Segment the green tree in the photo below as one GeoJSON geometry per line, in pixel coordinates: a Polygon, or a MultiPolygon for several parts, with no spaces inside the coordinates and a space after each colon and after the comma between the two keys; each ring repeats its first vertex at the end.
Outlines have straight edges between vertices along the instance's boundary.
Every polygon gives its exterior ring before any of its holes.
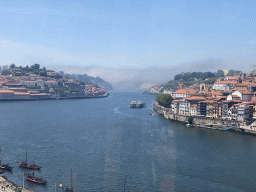
{"type": "Polygon", "coordinates": [[[40,68],[40,64],[34,64],[36,70],[39,70],[40,68]]]}
{"type": "Polygon", "coordinates": [[[172,96],[168,94],[163,94],[161,93],[156,96],[156,100],[158,103],[160,105],[164,107],[170,107],[170,103],[171,104],[173,100],[172,96]]]}
{"type": "Polygon", "coordinates": [[[10,65],[10,67],[11,69],[16,67],[16,65],[14,63],[10,65]]]}
{"type": "Polygon", "coordinates": [[[224,77],[224,71],[220,69],[216,72],[216,76],[219,77],[224,77]]]}
{"type": "Polygon", "coordinates": [[[57,73],[54,78],[58,79],[62,78],[62,76],[57,73]]]}
{"type": "Polygon", "coordinates": [[[230,70],[229,71],[227,75],[228,76],[234,76],[235,75],[235,71],[232,69],[230,70]]]}
{"type": "Polygon", "coordinates": [[[183,78],[183,74],[178,74],[174,76],[174,80],[179,80],[183,78]]]}
{"type": "Polygon", "coordinates": [[[1,75],[10,75],[12,73],[9,71],[5,70],[1,72],[1,75]]]}
{"type": "Polygon", "coordinates": [[[47,72],[45,71],[40,71],[39,74],[41,76],[47,76],[47,72]]]}
{"type": "Polygon", "coordinates": [[[242,71],[236,70],[235,73],[235,75],[239,75],[241,72],[242,71]]]}
{"type": "Polygon", "coordinates": [[[191,124],[193,123],[193,118],[194,117],[190,116],[188,118],[188,123],[191,124]]]}
{"type": "Polygon", "coordinates": [[[35,70],[35,68],[36,70],[35,65],[31,65],[30,68],[31,70],[35,70]]]}

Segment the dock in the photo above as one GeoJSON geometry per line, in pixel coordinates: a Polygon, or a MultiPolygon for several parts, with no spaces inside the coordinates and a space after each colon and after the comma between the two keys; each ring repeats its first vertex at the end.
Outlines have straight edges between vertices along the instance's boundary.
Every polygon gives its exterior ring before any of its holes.
{"type": "Polygon", "coordinates": [[[35,192],[34,190],[23,188],[17,185],[8,179],[7,178],[6,176],[0,176],[0,192],[35,192]]]}

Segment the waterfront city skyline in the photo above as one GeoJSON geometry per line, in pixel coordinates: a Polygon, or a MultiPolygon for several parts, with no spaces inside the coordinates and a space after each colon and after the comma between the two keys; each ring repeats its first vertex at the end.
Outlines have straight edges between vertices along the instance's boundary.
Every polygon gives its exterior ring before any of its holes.
{"type": "Polygon", "coordinates": [[[89,75],[102,77],[112,83],[121,79],[128,81],[140,79],[144,80],[152,79],[150,83],[167,81],[179,72],[192,71],[215,71],[220,68],[227,69],[237,69],[247,72],[251,70],[255,59],[255,27],[254,23],[256,2],[252,1],[209,1],[205,2],[199,1],[178,1],[174,3],[167,1],[74,1],[59,2],[55,1],[41,1],[33,2],[26,0],[18,2],[10,1],[1,3],[1,19],[0,56],[1,66],[13,63],[24,66],[38,63],[42,66],[71,73],[85,73],[89,75]]]}

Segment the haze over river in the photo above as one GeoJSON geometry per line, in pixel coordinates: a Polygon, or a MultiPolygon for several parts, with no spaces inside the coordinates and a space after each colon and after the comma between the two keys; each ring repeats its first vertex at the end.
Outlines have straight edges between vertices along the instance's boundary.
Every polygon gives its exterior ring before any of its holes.
{"type": "MultiPolygon", "coordinates": [[[[76,191],[96,191],[117,192],[124,191],[125,175],[126,179],[125,191],[136,192],[147,191],[151,192],[160,191],[252,191],[256,190],[256,175],[255,171],[256,165],[256,137],[237,133],[187,127],[177,122],[171,122],[160,116],[151,116],[155,95],[144,94],[140,91],[110,91],[109,98],[95,99],[59,100],[12,102],[0,102],[0,132],[1,158],[3,163],[11,163],[14,171],[4,174],[12,181],[22,186],[22,172],[29,173],[27,169],[19,168],[15,161],[19,162],[25,159],[26,147],[28,152],[28,163],[34,163],[43,167],[40,171],[34,171],[36,175],[48,181],[47,186],[41,186],[25,181],[25,187],[31,188],[37,191],[55,191],[55,185],[63,184],[65,186],[70,184],[70,172],[72,167],[74,187],[76,191]],[[130,101],[144,101],[148,107],[140,109],[129,108],[130,101]]],[[[59,186],[56,191],[62,191],[59,186]]]]}

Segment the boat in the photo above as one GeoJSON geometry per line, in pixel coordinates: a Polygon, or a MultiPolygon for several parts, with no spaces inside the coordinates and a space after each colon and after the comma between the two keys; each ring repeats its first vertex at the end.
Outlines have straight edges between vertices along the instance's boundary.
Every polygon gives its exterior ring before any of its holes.
{"type": "Polygon", "coordinates": [[[35,169],[40,170],[38,169],[43,168],[39,166],[34,164],[27,164],[27,147],[26,149],[26,160],[21,162],[22,163],[19,163],[17,162],[18,165],[23,168],[31,169],[35,169]]]}
{"type": "Polygon", "coordinates": [[[1,164],[1,159],[0,161],[0,169],[11,171],[13,167],[9,166],[9,164],[1,164]]]}
{"type": "Polygon", "coordinates": [[[130,108],[136,108],[137,101],[136,103],[136,101],[132,101],[129,105],[130,108]]]}
{"type": "Polygon", "coordinates": [[[65,187],[67,188],[63,187],[63,191],[66,192],[74,192],[73,186],[72,173],[72,168],[71,171],[71,186],[69,187],[65,187]]]}
{"type": "Polygon", "coordinates": [[[137,108],[142,108],[144,105],[144,103],[140,101],[138,101],[136,105],[137,108]]]}
{"type": "MultiPolygon", "coordinates": [[[[9,166],[9,164],[2,164],[0,159],[0,169],[4,170],[11,171],[13,167],[9,166]]],[[[0,153],[1,151],[1,146],[0,148],[0,153]]]]}
{"type": "Polygon", "coordinates": [[[29,174],[24,174],[26,175],[26,179],[29,181],[39,184],[45,184],[48,182],[39,177],[35,177],[34,175],[34,171],[32,174],[28,173],[29,174]]]}
{"type": "Polygon", "coordinates": [[[138,101],[132,101],[129,105],[130,108],[143,108],[145,105],[146,104],[140,101],[136,102],[138,101]]]}

